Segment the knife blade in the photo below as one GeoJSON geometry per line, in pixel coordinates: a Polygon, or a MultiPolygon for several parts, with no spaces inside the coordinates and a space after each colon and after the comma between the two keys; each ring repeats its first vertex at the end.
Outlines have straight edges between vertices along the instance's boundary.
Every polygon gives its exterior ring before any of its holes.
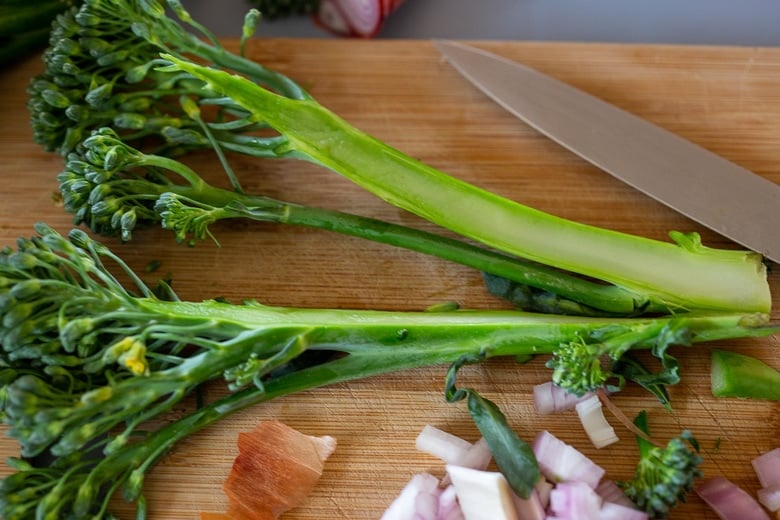
{"type": "Polygon", "coordinates": [[[776,262],[780,262],[780,232],[776,227],[780,222],[780,186],[677,135],[581,90],[517,62],[459,42],[434,41],[436,48],[458,72],[501,106],[538,131],[588,161],[633,187],[720,234],[776,262]]]}

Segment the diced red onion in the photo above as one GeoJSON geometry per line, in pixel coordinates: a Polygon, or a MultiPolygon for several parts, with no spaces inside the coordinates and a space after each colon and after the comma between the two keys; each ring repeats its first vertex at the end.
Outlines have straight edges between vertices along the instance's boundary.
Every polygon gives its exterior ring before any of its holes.
{"type": "Polygon", "coordinates": [[[329,31],[342,36],[351,36],[368,38],[374,36],[378,33],[387,17],[402,4],[404,0],[321,0],[318,11],[315,15],[315,21],[329,31]]]}
{"type": "Polygon", "coordinates": [[[535,408],[538,414],[545,415],[566,411],[574,409],[577,403],[591,395],[590,393],[582,397],[578,397],[550,381],[533,386],[533,399],[535,408]]]}
{"type": "Polygon", "coordinates": [[[758,490],[757,495],[759,502],[772,512],[780,511],[780,482],[777,483],[758,490]]]}
{"type": "Polygon", "coordinates": [[[421,473],[413,476],[397,497],[382,515],[381,520],[437,520],[439,497],[441,493],[438,479],[429,473],[421,473]]]}
{"type": "Polygon", "coordinates": [[[437,520],[464,520],[463,514],[457,499],[457,495],[454,486],[448,485],[441,493],[439,497],[439,508],[437,518],[437,520]]]}
{"type": "Polygon", "coordinates": [[[601,498],[597,495],[592,487],[580,481],[574,482],[562,482],[556,485],[551,493],[549,509],[556,517],[561,519],[584,520],[600,520],[601,498]]]}
{"type": "Polygon", "coordinates": [[[531,491],[529,498],[525,499],[521,498],[514,493],[513,496],[515,509],[518,519],[525,520],[545,520],[546,516],[546,506],[542,501],[539,495],[539,491],[536,488],[531,491]]]}
{"type": "Polygon", "coordinates": [[[596,487],[605,473],[604,469],[597,465],[590,459],[573,447],[560,440],[546,430],[537,435],[532,446],[541,471],[547,479],[553,482],[574,481],[582,481],[592,488],[596,487]]]}
{"type": "Polygon", "coordinates": [[[554,486],[551,482],[544,478],[540,478],[535,487],[535,491],[542,505],[545,509],[548,507],[550,494],[554,486]]]}
{"type": "Polygon", "coordinates": [[[696,488],[696,492],[713,510],[723,520],[769,520],[769,516],[752,496],[724,477],[714,477],[707,480],[696,488]]]}
{"type": "Polygon", "coordinates": [[[602,505],[599,516],[600,520],[648,520],[649,516],[646,512],[640,511],[632,507],[614,503],[615,502],[604,502],[602,505]]]}
{"type": "Polygon", "coordinates": [[[611,425],[609,424],[604,415],[601,401],[597,395],[592,395],[578,402],[575,407],[581,423],[586,433],[596,448],[602,448],[620,440],[611,425]]]}
{"type": "Polygon", "coordinates": [[[603,479],[595,489],[596,493],[600,495],[605,502],[613,503],[636,509],[635,504],[627,497],[622,489],[617,484],[614,480],[608,479],[603,479]]]}
{"type": "Polygon", "coordinates": [[[416,448],[420,451],[434,456],[449,464],[457,464],[467,458],[469,450],[472,448],[472,444],[466,440],[430,425],[426,425],[417,436],[416,441],[416,448]]]}
{"type": "Polygon", "coordinates": [[[451,465],[447,465],[446,470],[455,488],[460,506],[465,518],[469,519],[488,518],[492,520],[513,520],[517,518],[514,506],[513,493],[504,476],[498,472],[485,471],[451,465]]]}
{"type": "Polygon", "coordinates": [[[776,448],[754,458],[751,462],[762,487],[768,487],[774,484],[780,483],[780,448],[776,448]]]}
{"type": "Polygon", "coordinates": [[[488,467],[492,458],[492,453],[484,437],[482,437],[473,443],[464,455],[462,459],[454,462],[453,464],[474,469],[479,469],[483,470],[488,467]]]}

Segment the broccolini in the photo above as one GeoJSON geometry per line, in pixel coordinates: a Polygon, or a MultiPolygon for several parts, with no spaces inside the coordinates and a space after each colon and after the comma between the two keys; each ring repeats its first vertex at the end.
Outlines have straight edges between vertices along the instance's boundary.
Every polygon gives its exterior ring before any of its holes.
{"type": "MultiPolygon", "coordinates": [[[[704,461],[698,453],[699,449],[697,442],[689,430],[685,430],[679,436],[671,439],[664,448],[656,446],[646,439],[637,435],[640,457],[634,477],[629,481],[619,483],[626,495],[642,510],[648,513],[651,518],[666,518],[670,510],[679,502],[684,502],[688,493],[693,490],[695,482],[702,474],[699,466],[704,461]]],[[[648,435],[647,414],[643,410],[634,420],[635,425],[648,435]]]]}
{"type": "MultiPolygon", "coordinates": [[[[337,171],[391,203],[498,250],[613,284],[632,294],[633,305],[638,309],[709,310],[769,311],[771,300],[761,255],[744,251],[717,250],[705,247],[696,234],[671,233],[674,243],[651,240],[570,222],[509,201],[448,176],[363,133],[322,106],[291,79],[225,50],[175,1],[168,2],[181,23],[166,16],[162,4],[156,1],[88,0],[79,10],[62,17],[46,56],[47,70],[32,86],[30,103],[36,138],[48,148],[66,153],[76,148],[94,129],[109,125],[123,129],[122,138],[132,145],[140,138],[161,136],[166,155],[197,147],[231,151],[263,157],[287,157],[305,159],[337,171]],[[208,123],[192,116],[171,98],[183,95],[202,107],[213,105],[218,109],[216,119],[208,123]],[[184,25],[204,31],[205,42],[184,29],[184,25]],[[248,132],[262,128],[276,132],[259,136],[248,132]],[[161,68],[160,51],[172,65],[161,68]],[[209,65],[198,65],[185,57],[194,56],[209,65]]],[[[244,41],[257,19],[249,14],[244,41]]],[[[228,171],[235,189],[240,190],[238,179],[228,171]]]]}
{"type": "MultiPolygon", "coordinates": [[[[17,249],[6,247],[0,253],[0,337],[2,341],[2,418],[27,458],[46,452],[55,458],[49,465],[38,466],[26,461],[15,462],[19,472],[6,478],[0,488],[0,512],[4,518],[43,518],[103,515],[111,494],[124,484],[128,496],[143,503],[140,490],[144,472],[180,438],[238,408],[297,391],[418,366],[453,363],[465,359],[551,353],[561,357],[572,346],[609,339],[610,345],[651,349],[680,336],[667,332],[685,327],[690,343],[731,337],[762,336],[777,332],[764,315],[733,313],[688,313],[680,316],[622,319],[617,327],[612,318],[583,318],[501,311],[404,312],[278,308],[253,302],[237,305],[217,301],[181,302],[167,285],[158,297],[117,255],[79,229],[66,238],[41,223],[36,237],[18,240],[17,249]],[[147,431],[141,424],[168,410],[203,382],[223,380],[235,394],[159,430],[147,431]],[[115,263],[120,271],[115,276],[105,264],[115,263]],[[130,280],[133,287],[122,286],[119,275],[130,280]],[[100,455],[95,459],[86,455],[97,450],[100,455]]],[[[594,359],[580,369],[584,381],[593,379],[587,374],[600,360],[594,359]]]]}

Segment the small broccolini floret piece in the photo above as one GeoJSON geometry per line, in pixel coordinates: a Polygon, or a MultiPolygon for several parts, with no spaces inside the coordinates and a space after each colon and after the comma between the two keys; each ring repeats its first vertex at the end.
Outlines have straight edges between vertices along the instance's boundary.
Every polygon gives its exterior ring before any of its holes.
{"type": "MultiPolygon", "coordinates": [[[[698,443],[690,431],[685,430],[678,436],[670,440],[665,447],[656,446],[647,439],[637,436],[640,456],[633,479],[618,483],[626,495],[642,510],[648,513],[651,518],[666,518],[672,508],[680,502],[685,502],[688,494],[693,490],[696,480],[702,476],[700,466],[703,460],[699,453],[698,443]]],[[[640,430],[649,435],[647,413],[642,410],[633,422],[640,430]]]]}
{"type": "MultiPolygon", "coordinates": [[[[688,328],[690,343],[722,338],[763,336],[779,331],[763,317],[738,313],[690,313],[678,316],[620,319],[620,329],[614,329],[614,318],[564,316],[503,311],[402,312],[271,307],[250,301],[240,305],[210,300],[199,302],[182,301],[165,285],[165,299],[155,294],[116,254],[78,229],[66,238],[42,223],[36,227],[38,235],[0,250],[0,381],[0,416],[26,458],[46,453],[55,459],[43,468],[19,462],[19,473],[6,478],[0,486],[0,515],[9,518],[49,518],[67,518],[103,514],[111,494],[125,484],[129,498],[143,502],[140,489],[144,474],[177,440],[239,408],[294,392],[405,369],[501,356],[525,357],[564,351],[569,345],[608,335],[611,341],[632,348],[653,348],[657,338],[666,338],[670,329],[688,328]],[[146,430],[148,420],[161,416],[199,385],[209,381],[223,381],[234,395],[157,430],[146,430]],[[127,288],[119,279],[131,280],[127,288]],[[115,265],[116,275],[105,264],[115,265]]],[[[489,412],[482,420],[498,418],[486,402],[478,401],[477,408],[489,412]]]]}

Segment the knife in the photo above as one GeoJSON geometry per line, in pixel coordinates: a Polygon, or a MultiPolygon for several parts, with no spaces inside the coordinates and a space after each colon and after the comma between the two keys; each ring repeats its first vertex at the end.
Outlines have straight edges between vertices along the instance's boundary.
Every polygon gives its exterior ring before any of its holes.
{"type": "Polygon", "coordinates": [[[780,186],[658,126],[578,89],[526,66],[477,48],[451,41],[434,41],[435,45],[448,62],[467,79],[500,105],[535,129],[583,158],[633,187],[730,239],[776,262],[780,261],[780,186]]]}

